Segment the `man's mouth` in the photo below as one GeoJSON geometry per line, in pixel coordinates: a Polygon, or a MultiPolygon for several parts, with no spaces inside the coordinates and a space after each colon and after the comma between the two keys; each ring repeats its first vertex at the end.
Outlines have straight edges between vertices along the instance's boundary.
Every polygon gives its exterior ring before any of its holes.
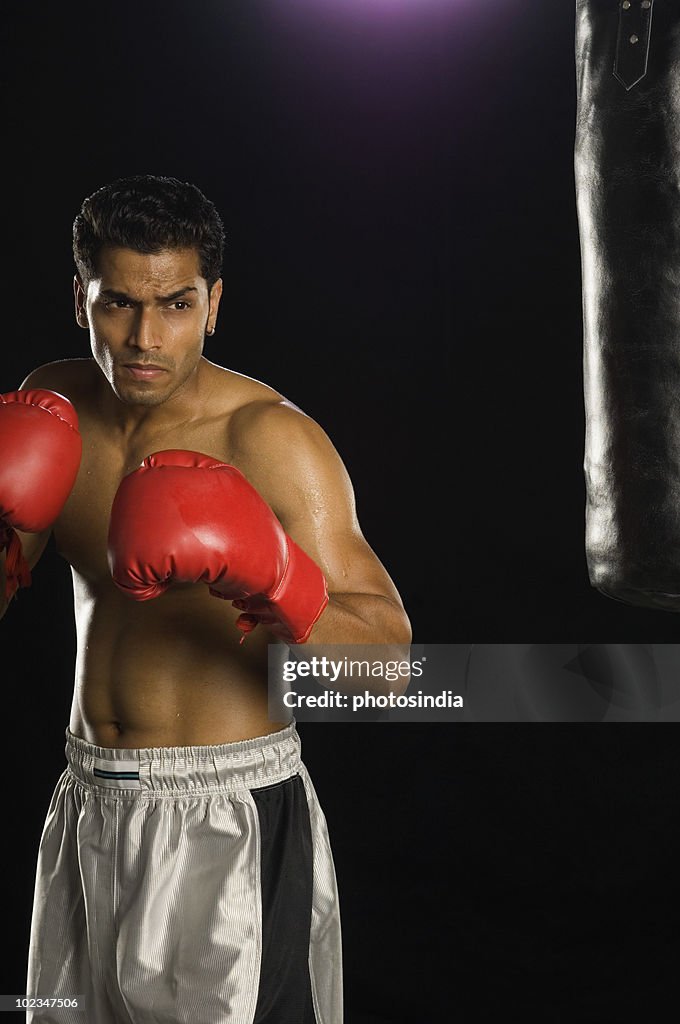
{"type": "Polygon", "coordinates": [[[132,378],[136,380],[152,380],[167,372],[166,368],[160,366],[156,364],[134,362],[136,363],[123,364],[123,368],[127,371],[132,378]]]}

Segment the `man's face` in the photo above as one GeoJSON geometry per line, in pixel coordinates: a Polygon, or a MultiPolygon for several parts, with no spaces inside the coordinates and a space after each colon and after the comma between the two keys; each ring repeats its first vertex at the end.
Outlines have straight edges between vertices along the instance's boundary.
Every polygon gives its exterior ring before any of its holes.
{"type": "Polygon", "coordinates": [[[90,328],[92,354],[118,398],[131,405],[156,406],[167,401],[193,377],[201,358],[206,330],[214,326],[221,293],[221,281],[216,282],[209,294],[206,280],[201,276],[198,252],[194,249],[175,249],[147,255],[126,248],[105,247],[98,256],[98,277],[88,281],[86,293],[79,280],[75,282],[76,314],[79,325],[90,328]]]}

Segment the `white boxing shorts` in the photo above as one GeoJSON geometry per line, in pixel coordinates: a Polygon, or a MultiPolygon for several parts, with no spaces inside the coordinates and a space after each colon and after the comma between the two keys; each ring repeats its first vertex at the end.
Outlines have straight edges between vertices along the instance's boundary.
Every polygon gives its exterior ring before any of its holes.
{"type": "Polygon", "coordinates": [[[97,747],[66,731],[67,768],[58,782],[48,811],[38,855],[26,994],[36,1007],[27,1011],[30,1024],[342,1024],[342,951],[337,886],[325,819],[300,753],[301,745],[294,721],[284,729],[266,736],[221,745],[127,749],[97,747]],[[82,996],[79,1008],[48,1008],[38,1004],[82,996]]]}

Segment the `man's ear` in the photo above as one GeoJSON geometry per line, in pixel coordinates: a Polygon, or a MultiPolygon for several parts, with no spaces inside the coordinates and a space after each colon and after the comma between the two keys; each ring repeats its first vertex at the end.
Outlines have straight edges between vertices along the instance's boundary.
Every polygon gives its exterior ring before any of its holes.
{"type": "Polygon", "coordinates": [[[75,273],[73,280],[73,284],[75,305],[75,316],[77,324],[82,328],[89,329],[89,323],[86,311],[86,290],[81,279],[79,274],[75,273]]]}
{"type": "Polygon", "coordinates": [[[206,327],[206,333],[210,334],[214,333],[218,310],[223,289],[223,281],[220,277],[213,285],[210,291],[209,300],[209,312],[206,327]]]}

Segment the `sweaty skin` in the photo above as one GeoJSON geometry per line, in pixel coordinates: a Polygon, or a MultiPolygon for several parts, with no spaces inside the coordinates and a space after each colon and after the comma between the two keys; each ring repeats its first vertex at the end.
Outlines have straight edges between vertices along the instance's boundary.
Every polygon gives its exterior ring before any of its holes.
{"type": "MultiPolygon", "coordinates": [[[[325,574],[331,601],[311,632],[309,643],[411,643],[410,625],[392,580],[362,535],[356,516],[352,486],[339,455],[320,426],[267,385],[212,363],[203,356],[204,334],[215,326],[222,286],[219,280],[209,292],[194,249],[145,254],[122,248],[105,248],[99,255],[98,277],[85,285],[75,277],[76,321],[90,332],[92,358],[64,360],[44,365],[28,375],[20,388],[47,388],[65,395],[77,409],[84,452],[76,484],[53,530],[57,549],[72,568],[77,639],[74,693],[69,725],[74,734],[101,746],[137,747],[218,744],[278,731],[286,723],[270,721],[267,714],[267,644],[274,639],[261,624],[241,644],[232,603],[211,596],[206,585],[175,584],[161,597],[141,603],[128,598],[113,584],[107,560],[107,535],[113,497],[121,480],[155,450],[178,448],[200,452],[238,467],[269,504],[289,535],[315,560],[325,574]],[[160,372],[146,376],[130,364],[154,364],[160,372]]],[[[51,533],[19,535],[30,565],[37,563],[51,533]]]]}

